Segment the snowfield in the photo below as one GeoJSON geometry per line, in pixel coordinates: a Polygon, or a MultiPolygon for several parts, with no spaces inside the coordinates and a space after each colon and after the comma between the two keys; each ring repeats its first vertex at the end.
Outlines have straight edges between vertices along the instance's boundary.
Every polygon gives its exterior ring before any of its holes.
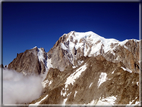
{"type": "MultiPolygon", "coordinates": [[[[115,39],[109,38],[111,39],[107,39],[103,37],[102,37],[95,33],[91,31],[85,32],[77,32],[71,31],[69,35],[69,36],[65,42],[69,41],[69,44],[70,45],[66,46],[62,43],[61,42],[61,47],[64,51],[65,50],[71,51],[69,52],[73,54],[72,51],[75,47],[76,51],[79,47],[80,48],[84,50],[84,56],[89,56],[89,57],[93,56],[97,56],[97,55],[101,54],[99,50],[102,48],[105,54],[106,53],[109,51],[114,55],[115,55],[114,51],[112,50],[115,50],[116,46],[121,45],[119,46],[124,46],[124,48],[128,49],[125,45],[128,40],[127,39],[124,41],[119,41],[115,39]],[[90,46],[86,44],[88,43],[93,46],[90,47],[88,47],[90,46]],[[115,45],[113,46],[115,47],[111,47],[112,44],[117,44],[115,45]],[[70,40],[71,36],[73,39],[74,40],[70,40]],[[82,41],[82,42],[79,41],[83,40],[82,41]],[[74,42],[77,41],[77,43],[74,42]],[[87,53],[90,52],[89,54],[87,53]]],[[[134,41],[138,41],[140,40],[136,40],[134,41]]],[[[66,35],[68,34],[63,34],[66,35]]]]}
{"type": "Polygon", "coordinates": [[[98,83],[98,89],[100,85],[107,80],[107,74],[102,72],[100,75],[100,77],[98,83]]]}
{"type": "Polygon", "coordinates": [[[79,68],[72,74],[68,77],[65,83],[65,88],[67,88],[69,84],[72,84],[73,86],[73,84],[78,77],[79,79],[79,77],[83,71],[85,71],[87,67],[87,64],[85,64],[79,68]]]}

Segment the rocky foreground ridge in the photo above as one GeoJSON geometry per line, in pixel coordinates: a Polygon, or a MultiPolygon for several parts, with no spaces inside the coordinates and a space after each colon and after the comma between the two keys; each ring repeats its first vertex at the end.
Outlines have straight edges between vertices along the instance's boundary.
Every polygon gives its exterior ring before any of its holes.
{"type": "Polygon", "coordinates": [[[116,105],[121,104],[130,105],[134,104],[135,106],[140,104],[139,99],[140,101],[139,92],[139,83],[140,65],[141,63],[139,55],[140,51],[140,40],[130,39],[132,40],[126,40],[121,42],[117,40],[113,39],[107,39],[100,36],[90,31],[90,32],[81,33],[79,32],[71,31],[71,32],[60,37],[53,47],[46,53],[44,49],[35,47],[22,53],[18,54],[16,58],[8,65],[8,69],[13,69],[24,74],[24,75],[28,75],[35,74],[43,77],[43,82],[42,82],[44,90],[40,98],[36,99],[30,103],[30,105],[35,104],[58,104],[62,105],[67,104],[95,105],[116,105]]]}

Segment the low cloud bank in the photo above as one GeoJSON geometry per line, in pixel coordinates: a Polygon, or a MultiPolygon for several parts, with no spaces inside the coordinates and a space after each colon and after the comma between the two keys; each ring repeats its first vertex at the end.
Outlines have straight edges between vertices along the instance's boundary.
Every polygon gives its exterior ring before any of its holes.
{"type": "Polygon", "coordinates": [[[42,83],[41,85],[42,80],[40,76],[34,76],[36,75],[29,76],[25,76],[21,73],[19,73],[13,70],[3,69],[3,104],[21,104],[28,103],[40,97],[42,90],[42,83]]]}

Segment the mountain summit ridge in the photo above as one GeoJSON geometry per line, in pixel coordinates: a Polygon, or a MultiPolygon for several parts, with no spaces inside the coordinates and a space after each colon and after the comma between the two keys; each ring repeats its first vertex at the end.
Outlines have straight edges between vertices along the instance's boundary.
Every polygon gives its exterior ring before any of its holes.
{"type": "MultiPolygon", "coordinates": [[[[64,59],[65,56],[66,58],[68,66],[70,64],[74,65],[75,61],[76,60],[80,57],[83,56],[94,57],[98,55],[103,55],[107,60],[112,61],[114,62],[124,60],[116,57],[119,55],[114,55],[119,53],[116,51],[120,50],[119,48],[130,51],[130,54],[132,50],[134,55],[135,53],[138,61],[139,59],[139,46],[136,46],[139,42],[139,40],[132,39],[130,40],[125,40],[121,42],[115,39],[105,39],[105,38],[98,35],[92,32],[80,33],[72,31],[71,32],[67,34],[63,34],[47,54],[50,56],[52,55],[52,52],[53,52],[53,57],[54,56],[55,56],[54,60],[58,59],[62,62],[65,63],[59,59],[64,59]],[[59,57],[54,54],[55,53],[54,50],[58,51],[59,53],[59,57]],[[130,49],[132,47],[135,49],[130,49]],[[134,44],[135,46],[133,46],[134,44]]],[[[53,68],[55,65],[55,68],[59,68],[61,71],[64,70],[64,67],[61,67],[54,63],[53,64],[53,68]]],[[[124,52],[123,54],[125,54],[124,52]]]]}
{"type": "Polygon", "coordinates": [[[42,94],[39,99],[32,101],[31,104],[82,104],[92,104],[96,105],[103,104],[111,105],[118,104],[139,104],[139,81],[140,63],[141,65],[139,54],[140,50],[139,49],[141,41],[134,39],[119,41],[115,39],[106,39],[91,31],[85,32],[78,32],[72,31],[67,34],[63,34],[50,50],[46,54],[44,48],[35,47],[17,55],[17,57],[8,65],[8,69],[13,69],[24,74],[28,75],[35,74],[41,76],[43,79],[42,84],[44,89],[42,94]]]}

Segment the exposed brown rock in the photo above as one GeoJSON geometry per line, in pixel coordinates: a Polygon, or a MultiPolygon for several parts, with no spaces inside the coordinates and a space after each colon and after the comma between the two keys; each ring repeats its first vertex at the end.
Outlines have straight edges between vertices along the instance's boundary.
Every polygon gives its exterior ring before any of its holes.
{"type": "Polygon", "coordinates": [[[17,57],[8,65],[8,69],[13,69],[17,71],[18,72],[25,72],[27,74],[35,74],[37,75],[41,73],[41,72],[45,72],[45,66],[42,62],[40,63],[38,59],[37,53],[38,51],[37,47],[29,50],[27,50],[23,53],[17,54],[17,57]]]}
{"type": "MultiPolygon", "coordinates": [[[[92,41],[91,39],[87,41],[87,39],[83,38],[78,41],[76,40],[74,44],[83,43],[83,46],[77,48],[77,50],[74,46],[70,52],[69,48],[69,44],[74,41],[74,36],[76,36],[74,32],[69,32],[71,33],[66,34],[59,38],[59,39],[47,54],[44,51],[44,57],[51,59],[52,67],[49,69],[45,79],[47,82],[42,94],[39,99],[33,101],[30,103],[34,103],[39,101],[47,95],[49,96],[43,100],[42,100],[40,104],[62,104],[65,98],[67,98],[66,104],[87,104],[94,100],[94,104],[98,104],[96,103],[103,98],[114,96],[117,98],[114,104],[129,104],[129,102],[134,101],[133,103],[139,100],[139,79],[140,65],[139,54],[140,50],[139,49],[141,41],[132,40],[128,40],[124,45],[117,43],[111,44],[110,47],[113,51],[109,50],[108,52],[104,53],[104,44],[101,45],[101,49],[98,51],[99,55],[93,56],[95,55],[89,56],[92,46],[99,44],[102,40],[97,41],[96,43],[92,44],[88,41],[92,41]],[[74,80],[73,84],[68,84],[68,86],[65,90],[65,83],[68,77],[76,74],[78,69],[85,69],[79,76],[79,77],[74,80]],[[106,74],[108,79],[99,86],[98,85],[99,80],[102,73],[106,74]],[[67,49],[62,49],[61,44],[62,43],[65,45],[67,49]],[[85,48],[89,50],[86,56],[84,56],[85,52],[85,48]],[[80,67],[86,64],[86,69],[80,67]],[[72,36],[69,37],[70,34],[72,34],[72,36]],[[132,73],[129,72],[132,71],[132,73]]],[[[16,58],[9,64],[8,68],[17,70],[19,72],[23,72],[27,71],[30,73],[40,74],[45,72],[45,62],[39,62],[37,55],[37,48],[33,48],[35,49],[28,50],[23,53],[18,54],[16,58]]]]}
{"type": "Polygon", "coordinates": [[[111,55],[111,53],[108,53],[104,54],[105,58],[109,61],[116,62],[123,62],[126,67],[130,69],[134,72],[135,72],[139,73],[139,69],[136,69],[140,66],[138,62],[139,60],[139,42],[134,42],[134,40],[130,40],[126,42],[126,45],[128,49],[127,50],[124,46],[120,46],[120,45],[116,47],[115,51],[114,49],[115,56],[111,55]],[[135,67],[135,63],[137,63],[137,68],[135,67]]]}
{"type": "Polygon", "coordinates": [[[100,55],[95,58],[94,57],[88,58],[82,57],[82,61],[83,59],[84,61],[81,66],[85,64],[86,63],[87,65],[87,69],[77,78],[73,84],[68,85],[68,90],[64,90],[65,86],[66,79],[74,72],[80,67],[74,69],[72,68],[66,68],[64,72],[61,72],[57,69],[50,69],[47,76],[45,80],[53,81],[51,85],[49,87],[48,83],[42,96],[37,100],[36,101],[38,101],[44,97],[48,94],[49,97],[48,97],[39,104],[62,104],[64,99],[67,98],[66,104],[87,104],[91,102],[93,100],[95,100],[95,104],[101,98],[105,98],[111,96],[117,96],[117,99],[115,104],[127,104],[131,101],[135,99],[135,101],[139,101],[139,85],[138,87],[137,83],[139,80],[139,74],[137,73],[129,73],[128,71],[124,71],[121,67],[125,67],[123,63],[122,62],[116,63],[111,62],[106,60],[103,56],[100,55]],[[100,87],[98,87],[98,83],[100,76],[102,72],[107,74],[107,80],[100,85],[100,87]],[[61,92],[66,92],[65,96],[61,95],[61,92]],[[75,91],[77,92],[75,97],[75,91]],[[90,86],[91,82],[93,84],[90,86]],[[138,97],[137,98],[137,99],[134,98],[138,97]]]}

